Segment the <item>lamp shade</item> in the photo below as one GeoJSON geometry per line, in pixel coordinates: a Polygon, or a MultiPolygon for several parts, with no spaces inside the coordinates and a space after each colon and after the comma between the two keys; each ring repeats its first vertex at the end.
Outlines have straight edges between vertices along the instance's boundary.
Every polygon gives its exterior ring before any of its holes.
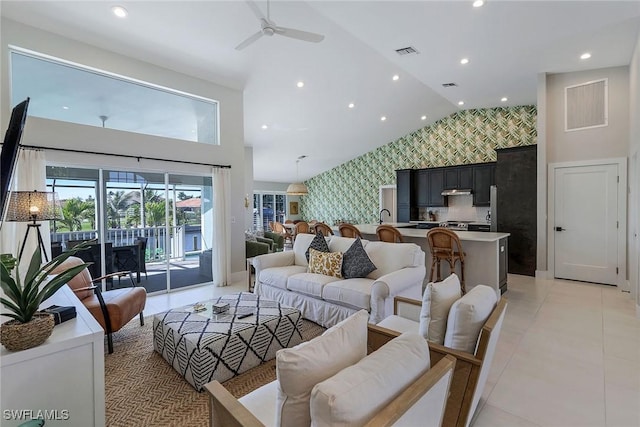
{"type": "Polygon", "coordinates": [[[305,184],[303,183],[293,183],[288,186],[288,187],[286,191],[287,195],[306,195],[308,194],[308,190],[305,184]]]}
{"type": "Polygon", "coordinates": [[[62,209],[56,192],[27,191],[13,191],[10,198],[6,218],[4,218],[8,221],[27,222],[32,221],[42,221],[59,219],[63,219],[62,209]]]}

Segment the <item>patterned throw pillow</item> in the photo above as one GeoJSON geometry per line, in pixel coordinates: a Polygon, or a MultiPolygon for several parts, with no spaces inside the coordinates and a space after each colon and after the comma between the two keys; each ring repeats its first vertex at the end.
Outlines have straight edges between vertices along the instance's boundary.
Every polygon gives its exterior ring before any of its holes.
{"type": "Polygon", "coordinates": [[[310,257],[309,249],[314,249],[323,252],[330,252],[327,242],[324,236],[319,232],[310,243],[309,247],[305,253],[307,261],[309,261],[310,257]]]}
{"type": "Polygon", "coordinates": [[[310,254],[308,272],[311,273],[319,274],[341,278],[343,255],[341,252],[323,252],[310,248],[309,250],[310,254]]]}
{"type": "Polygon", "coordinates": [[[251,230],[247,230],[246,232],[245,230],[245,240],[251,242],[255,242],[257,241],[255,233],[254,234],[251,230]]]}
{"type": "Polygon", "coordinates": [[[342,274],[345,279],[356,278],[365,278],[366,276],[377,268],[368,256],[361,242],[360,238],[356,238],[356,239],[348,250],[344,252],[343,257],[342,274]]]}

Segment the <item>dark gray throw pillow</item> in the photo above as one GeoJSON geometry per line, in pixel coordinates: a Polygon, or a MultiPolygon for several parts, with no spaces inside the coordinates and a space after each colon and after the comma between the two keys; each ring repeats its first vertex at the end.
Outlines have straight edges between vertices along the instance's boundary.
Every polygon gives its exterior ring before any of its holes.
{"type": "Polygon", "coordinates": [[[365,278],[366,276],[377,268],[369,258],[361,242],[360,238],[356,238],[356,239],[349,249],[343,254],[343,259],[342,274],[345,279],[354,278],[365,278]]]}
{"type": "Polygon", "coordinates": [[[327,242],[324,236],[321,232],[318,232],[314,238],[311,242],[308,249],[306,250],[305,255],[308,262],[309,260],[309,249],[312,248],[319,251],[324,252],[330,252],[327,242]]]}

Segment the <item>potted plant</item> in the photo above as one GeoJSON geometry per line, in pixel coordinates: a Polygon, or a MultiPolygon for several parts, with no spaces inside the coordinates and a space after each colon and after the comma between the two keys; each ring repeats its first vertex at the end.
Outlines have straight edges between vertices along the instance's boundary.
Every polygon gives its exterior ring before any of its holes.
{"type": "Polygon", "coordinates": [[[0,325],[0,342],[8,349],[14,351],[22,350],[42,344],[50,335],[54,326],[54,320],[52,315],[38,312],[39,307],[42,302],[50,297],[72,278],[89,265],[85,263],[70,268],[52,277],[49,276],[51,271],[75,253],[88,247],[89,242],[85,242],[61,254],[46,264],[42,265],[40,248],[36,249],[32,257],[25,276],[21,277],[19,267],[15,269],[13,278],[6,262],[0,262],[0,284],[5,296],[0,297],[0,301],[8,311],[1,314],[14,319],[0,325]]]}

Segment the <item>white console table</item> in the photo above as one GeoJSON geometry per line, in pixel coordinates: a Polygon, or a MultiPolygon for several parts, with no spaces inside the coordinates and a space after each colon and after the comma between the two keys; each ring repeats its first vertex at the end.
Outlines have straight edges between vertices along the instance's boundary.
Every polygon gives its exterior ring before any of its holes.
{"type": "Polygon", "coordinates": [[[52,334],[44,344],[24,351],[11,352],[2,347],[0,351],[0,426],[7,427],[17,426],[26,420],[13,419],[6,411],[32,410],[34,415],[39,411],[49,411],[45,427],[66,426],[105,427],[104,338],[104,330],[66,285],[42,304],[41,309],[52,305],[76,307],[77,317],[55,326],[52,334]]]}

